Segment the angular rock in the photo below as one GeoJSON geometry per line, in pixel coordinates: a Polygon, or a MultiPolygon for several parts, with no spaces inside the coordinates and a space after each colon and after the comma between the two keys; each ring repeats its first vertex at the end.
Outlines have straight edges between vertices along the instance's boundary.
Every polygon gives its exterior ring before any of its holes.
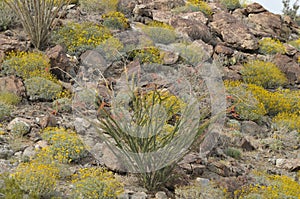
{"type": "Polygon", "coordinates": [[[277,38],[288,39],[289,36],[291,31],[283,22],[280,15],[274,14],[270,12],[261,12],[263,13],[253,14],[249,14],[248,19],[249,23],[249,27],[251,27],[251,31],[257,36],[262,37],[270,37],[277,38]]]}
{"type": "Polygon", "coordinates": [[[205,43],[209,43],[212,42],[212,35],[209,29],[205,24],[200,21],[199,21],[192,19],[187,19],[180,17],[175,17],[170,20],[170,24],[175,28],[175,30],[189,37],[193,40],[201,40],[205,42],[205,43]]]}
{"type": "Polygon", "coordinates": [[[161,191],[157,192],[155,195],[155,199],[168,199],[167,194],[165,192],[161,191]]]}
{"type": "Polygon", "coordinates": [[[152,12],[152,16],[153,20],[163,22],[167,24],[169,24],[170,20],[174,17],[173,13],[170,11],[154,10],[152,12]]]}
{"type": "Polygon", "coordinates": [[[213,28],[216,32],[216,33],[222,37],[223,41],[234,48],[241,50],[254,50],[258,49],[258,43],[257,39],[253,36],[247,26],[243,23],[228,13],[224,12],[217,12],[213,17],[213,22],[211,22],[212,29],[213,28]]]}
{"type": "Polygon", "coordinates": [[[28,133],[29,133],[31,126],[31,121],[28,120],[23,118],[16,118],[14,119],[8,124],[7,129],[8,130],[12,132],[14,134],[18,134],[18,136],[22,136],[28,133]]]}
{"type": "Polygon", "coordinates": [[[163,63],[166,65],[170,65],[174,64],[178,61],[179,57],[179,53],[168,51],[164,51],[163,63]]]}
{"type": "Polygon", "coordinates": [[[245,9],[244,10],[246,15],[251,14],[255,14],[263,12],[266,12],[267,11],[263,6],[258,3],[254,2],[256,3],[254,3],[247,5],[245,9]]]}
{"type": "Polygon", "coordinates": [[[277,159],[276,162],[276,166],[283,169],[286,169],[292,172],[296,172],[300,170],[300,159],[277,159]]]}
{"type": "Polygon", "coordinates": [[[25,96],[25,88],[23,83],[21,79],[14,76],[8,76],[6,77],[1,77],[0,80],[0,91],[7,91],[15,94],[19,96],[20,97],[25,96]]]}
{"type": "Polygon", "coordinates": [[[262,126],[261,128],[257,123],[256,123],[252,121],[243,121],[241,124],[241,131],[243,134],[250,135],[255,137],[259,137],[263,132],[262,126]]]}
{"type": "Polygon", "coordinates": [[[107,64],[105,59],[99,52],[92,50],[88,50],[80,56],[81,62],[81,64],[88,68],[92,68],[100,70],[103,73],[107,68],[107,64]]]}
{"type": "Polygon", "coordinates": [[[29,42],[25,41],[21,41],[16,38],[15,38],[8,36],[0,34],[0,51],[7,53],[13,51],[27,51],[29,48],[29,42]]]}
{"type": "Polygon", "coordinates": [[[300,67],[298,63],[297,63],[292,59],[285,55],[277,54],[274,58],[272,62],[278,66],[282,72],[284,72],[286,76],[288,79],[289,83],[293,84],[298,83],[300,82],[300,67]]]}
{"type": "Polygon", "coordinates": [[[215,53],[220,54],[226,55],[229,56],[233,55],[234,52],[233,49],[230,48],[224,45],[220,44],[218,44],[215,48],[215,53]]]}
{"type": "Polygon", "coordinates": [[[115,153],[116,153],[120,155],[119,152],[115,151],[112,151],[110,147],[106,144],[103,147],[102,151],[103,155],[101,159],[105,166],[114,171],[122,172],[126,172],[127,170],[127,169],[123,162],[122,163],[122,159],[118,157],[115,153]]]}
{"type": "Polygon", "coordinates": [[[203,24],[207,24],[208,20],[208,18],[202,13],[204,12],[193,12],[189,13],[180,13],[178,16],[184,19],[193,20],[200,22],[203,24]]]}
{"type": "Polygon", "coordinates": [[[72,64],[67,56],[65,51],[64,49],[61,45],[57,45],[52,48],[46,50],[45,55],[49,58],[51,66],[51,72],[59,79],[65,81],[69,79],[71,78],[67,75],[71,75],[72,77],[76,77],[75,76],[74,64],[72,64]]]}

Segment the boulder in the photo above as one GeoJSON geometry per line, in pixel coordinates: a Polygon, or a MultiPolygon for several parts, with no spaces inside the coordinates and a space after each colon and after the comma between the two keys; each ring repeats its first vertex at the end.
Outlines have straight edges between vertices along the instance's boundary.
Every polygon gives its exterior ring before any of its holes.
{"type": "Polygon", "coordinates": [[[225,12],[217,12],[213,17],[213,21],[211,22],[211,26],[216,33],[221,36],[222,40],[228,44],[230,46],[239,50],[254,50],[258,49],[258,43],[257,39],[253,36],[247,26],[243,23],[230,14],[225,12]]]}
{"type": "Polygon", "coordinates": [[[282,72],[284,72],[290,84],[300,83],[300,67],[298,63],[296,62],[291,58],[285,55],[277,54],[274,58],[272,62],[278,66],[282,72]]]}
{"type": "Polygon", "coordinates": [[[7,91],[15,94],[19,96],[20,97],[25,96],[25,88],[23,83],[21,79],[14,76],[7,76],[5,77],[1,77],[0,80],[0,91],[7,91]]]}

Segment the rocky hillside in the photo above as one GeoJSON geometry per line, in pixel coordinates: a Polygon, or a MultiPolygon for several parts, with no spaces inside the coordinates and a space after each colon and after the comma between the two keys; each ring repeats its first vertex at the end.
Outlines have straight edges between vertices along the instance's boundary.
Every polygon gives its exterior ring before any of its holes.
{"type": "Polygon", "coordinates": [[[159,199],[178,198],[300,198],[300,42],[298,25],[287,16],[273,14],[257,3],[245,4],[232,0],[207,1],[195,0],[147,0],[131,1],[127,0],[109,1],[80,0],[64,6],[51,25],[50,37],[36,50],[36,38],[25,30],[17,17],[6,5],[0,2],[0,198],[154,198],[159,199]],[[130,82],[136,83],[134,89],[130,89],[130,82]]]}

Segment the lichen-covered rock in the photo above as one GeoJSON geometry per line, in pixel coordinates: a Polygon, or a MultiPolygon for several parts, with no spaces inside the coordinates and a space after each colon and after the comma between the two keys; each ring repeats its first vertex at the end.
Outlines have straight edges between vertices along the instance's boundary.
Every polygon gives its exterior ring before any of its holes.
{"type": "Polygon", "coordinates": [[[42,100],[49,101],[54,99],[62,90],[62,89],[61,85],[55,83],[49,80],[39,77],[32,77],[34,78],[27,79],[25,82],[26,92],[29,97],[30,100],[42,100]]]}

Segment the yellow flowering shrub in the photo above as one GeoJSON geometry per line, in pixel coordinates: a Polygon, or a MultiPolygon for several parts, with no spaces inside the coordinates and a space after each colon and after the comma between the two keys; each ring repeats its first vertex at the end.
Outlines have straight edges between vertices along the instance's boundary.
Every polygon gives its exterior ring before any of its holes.
{"type": "Polygon", "coordinates": [[[162,63],[162,57],[161,53],[159,49],[153,46],[149,46],[151,47],[147,47],[139,49],[135,49],[129,52],[128,58],[131,59],[137,59],[142,63],[162,63]]]}
{"type": "Polygon", "coordinates": [[[24,79],[28,79],[34,77],[42,77],[49,80],[54,81],[56,80],[54,76],[50,73],[50,65],[49,60],[45,55],[40,52],[21,52],[15,53],[13,52],[9,54],[9,55],[4,61],[2,64],[2,68],[1,72],[5,74],[13,74],[23,78],[24,79]]]}
{"type": "Polygon", "coordinates": [[[200,11],[204,13],[205,15],[209,16],[213,14],[212,11],[212,10],[207,3],[208,2],[206,2],[202,0],[188,0],[187,2],[188,6],[189,4],[193,6],[196,6],[199,10],[200,11]]]}
{"type": "Polygon", "coordinates": [[[229,107],[230,112],[229,113],[236,117],[240,119],[247,120],[259,121],[261,120],[263,116],[267,114],[267,112],[265,109],[264,104],[255,98],[251,91],[247,89],[247,85],[243,84],[239,81],[225,81],[224,83],[226,89],[228,93],[229,94],[228,99],[230,99],[232,104],[230,108],[229,107]]]}
{"type": "Polygon", "coordinates": [[[17,167],[16,172],[12,174],[13,179],[15,180],[20,189],[28,193],[32,196],[37,197],[45,197],[51,195],[51,193],[55,190],[57,179],[59,176],[59,170],[55,165],[51,164],[44,164],[40,162],[36,161],[31,161],[33,162],[26,163],[22,163],[17,167]]]}
{"type": "Polygon", "coordinates": [[[43,139],[47,141],[50,145],[49,151],[53,158],[57,160],[61,163],[68,163],[72,162],[77,161],[87,156],[87,150],[86,150],[84,145],[80,139],[76,134],[75,132],[61,128],[46,128],[41,135],[43,139]]]}
{"type": "Polygon", "coordinates": [[[104,41],[112,36],[110,32],[106,27],[87,22],[83,22],[85,23],[69,23],[56,31],[54,33],[53,39],[56,43],[65,45],[68,49],[68,53],[74,55],[79,55],[88,49],[94,48],[99,45],[104,41]]]}
{"type": "Polygon", "coordinates": [[[264,38],[259,41],[259,48],[260,52],[267,55],[270,54],[275,54],[279,53],[283,54],[286,53],[286,49],[284,45],[278,40],[270,38],[264,38]]]}
{"type": "Polygon", "coordinates": [[[117,196],[121,194],[124,190],[123,185],[115,179],[113,173],[105,170],[101,168],[82,168],[84,169],[80,169],[77,173],[73,175],[73,179],[72,182],[74,185],[74,198],[83,199],[81,198],[94,199],[96,198],[101,199],[108,199],[117,198],[117,196]]]}
{"type": "Polygon", "coordinates": [[[260,173],[259,176],[263,178],[264,178],[264,184],[260,184],[250,185],[246,187],[244,187],[239,190],[235,191],[234,196],[235,194],[235,198],[240,199],[249,198],[273,199],[286,198],[296,199],[300,198],[300,184],[289,177],[285,176],[273,175],[269,175],[260,173]]]}
{"type": "Polygon", "coordinates": [[[176,38],[176,34],[173,27],[165,23],[160,22],[156,21],[153,21],[149,23],[145,26],[142,27],[142,31],[148,35],[155,43],[158,43],[167,44],[175,42],[176,38]]]}
{"type": "Polygon", "coordinates": [[[296,131],[300,132],[300,118],[299,114],[293,113],[289,113],[284,112],[280,113],[273,118],[273,122],[279,127],[286,127],[291,130],[298,130],[296,131]]]}
{"type": "Polygon", "coordinates": [[[123,30],[129,28],[129,25],[128,20],[123,13],[114,11],[102,15],[103,23],[104,26],[108,28],[113,29],[123,30]]]}
{"type": "Polygon", "coordinates": [[[291,45],[299,50],[300,50],[300,37],[299,39],[291,41],[288,43],[291,45]]]}
{"type": "Polygon", "coordinates": [[[284,74],[276,65],[270,62],[267,62],[256,60],[245,64],[245,65],[241,72],[244,82],[251,84],[255,84],[259,86],[263,86],[265,88],[272,88],[284,85],[287,83],[287,79],[284,74]]]}
{"type": "Polygon", "coordinates": [[[0,91],[0,102],[2,102],[9,105],[17,105],[21,100],[21,98],[15,94],[7,91],[0,91]]]}
{"type": "Polygon", "coordinates": [[[269,115],[273,115],[274,116],[279,113],[281,112],[296,113],[298,112],[300,108],[299,104],[300,94],[298,91],[292,91],[288,89],[280,90],[278,90],[274,92],[269,91],[260,86],[255,85],[250,83],[247,87],[258,100],[262,103],[263,103],[269,115]]]}

